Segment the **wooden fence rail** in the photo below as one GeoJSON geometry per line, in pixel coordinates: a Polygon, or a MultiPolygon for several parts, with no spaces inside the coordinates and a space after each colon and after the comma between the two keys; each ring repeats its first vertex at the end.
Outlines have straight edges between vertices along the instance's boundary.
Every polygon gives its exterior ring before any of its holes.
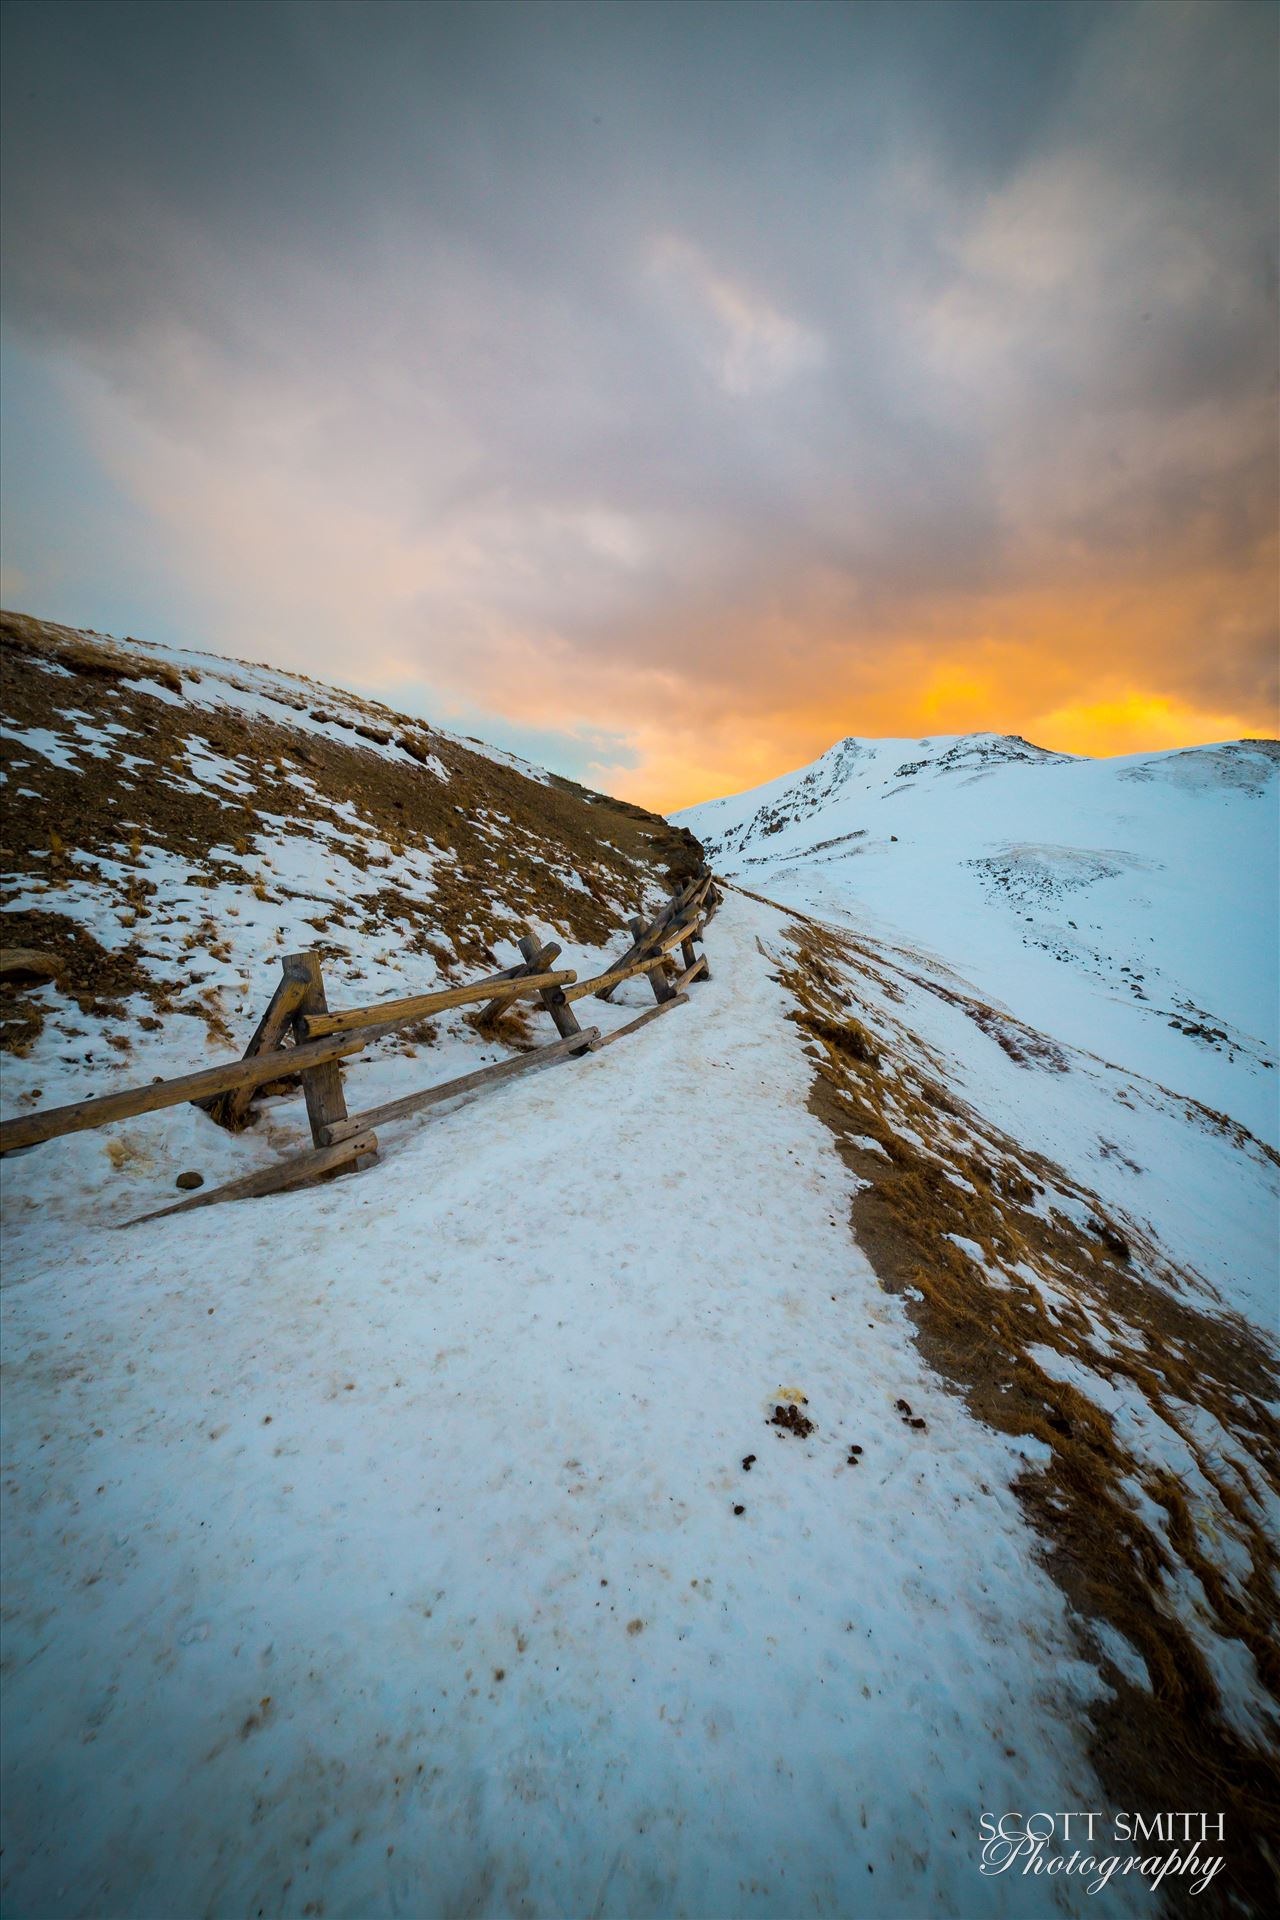
{"type": "Polygon", "coordinates": [[[689,984],[710,977],[706,956],[693,948],[720,902],[709,873],[687,881],[649,922],[631,921],[631,945],[600,974],[579,982],[575,970],[551,967],[561,949],[528,936],[519,941],[522,962],[464,986],[335,1010],[329,1008],[318,953],[286,955],[281,980],[242,1057],[169,1079],[27,1114],[0,1123],[0,1154],[183,1103],[200,1104],[219,1124],[236,1131],[246,1123],[256,1090],[296,1075],[300,1078],[312,1134],[313,1148],[124,1224],[131,1225],[225,1200],[281,1191],[354,1171],[377,1158],[377,1127],[545,1066],[607,1046],[688,999],[689,984]],[[340,1063],[401,1028],[433,1013],[480,1004],[481,1022],[524,998],[535,999],[551,1018],[559,1037],[530,1051],[348,1116],[340,1063]],[[648,978],[657,1005],[609,1033],[580,1026],[572,1004],[591,994],[605,1000],[628,978],[648,978]],[[673,974],[677,948],[684,970],[673,974]]]}
{"type": "Polygon", "coordinates": [[[263,1051],[251,1058],[223,1063],[179,1077],[62,1106],[44,1109],[0,1123],[0,1153],[37,1144],[61,1136],[180,1104],[195,1103],[224,1092],[255,1087],[361,1051],[392,1028],[367,1027],[359,1033],[288,1049],[263,1051]]]}
{"type": "Polygon", "coordinates": [[[551,1063],[572,1053],[580,1053],[595,1047],[600,1038],[599,1029],[592,1027],[489,1066],[432,1087],[397,1098],[328,1126],[325,1130],[328,1144],[337,1144],[370,1129],[408,1116],[415,1112],[471,1092],[482,1086],[510,1078],[551,1063]]]}
{"type": "Polygon", "coordinates": [[[501,1006],[543,988],[576,981],[576,971],[563,970],[538,974],[512,981],[495,993],[493,978],[462,987],[442,990],[333,1013],[302,1014],[296,1025],[302,1038],[308,1040],[320,1039],[337,1033],[348,1033],[377,1024],[407,1025],[435,1013],[484,1001],[495,1006],[501,1006]]]}

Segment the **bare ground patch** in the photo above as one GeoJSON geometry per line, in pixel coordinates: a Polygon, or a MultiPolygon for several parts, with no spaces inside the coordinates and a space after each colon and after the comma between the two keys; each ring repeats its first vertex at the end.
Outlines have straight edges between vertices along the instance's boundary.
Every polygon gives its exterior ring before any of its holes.
{"type": "MultiPolygon", "coordinates": [[[[0,687],[6,724],[22,736],[4,742],[8,782],[0,856],[5,888],[4,943],[57,954],[56,988],[89,1014],[123,1016],[125,999],[139,993],[160,1018],[183,1011],[203,1020],[211,1042],[232,1042],[222,1007],[200,979],[200,955],[230,958],[229,932],[209,915],[209,890],[220,887],[279,907],[280,941],[357,961],[369,936],[393,933],[402,952],[424,957],[424,976],[462,976],[494,965],[494,942],[516,938],[536,918],[586,946],[606,943],[656,880],[678,880],[698,867],[701,850],[691,834],[634,805],[555,778],[543,783],[422,723],[295,675],[267,694],[226,662],[220,679],[280,711],[250,714],[194,695],[205,674],[90,635],[18,615],[0,615],[0,687]],[[305,892],[269,857],[271,837],[282,833],[331,850],[362,877],[359,893],[322,901],[305,892]],[[179,956],[156,953],[154,928],[190,927],[179,956]],[[405,858],[422,854],[422,882],[405,882],[405,858]],[[341,738],[300,725],[298,715],[339,730],[341,738]],[[84,928],[90,891],[97,937],[84,928]]],[[[39,1034],[51,996],[26,983],[3,983],[3,1047],[24,1051],[39,1034]]]]}
{"type": "MultiPolygon", "coordinates": [[[[904,1299],[925,1357],[983,1422],[1014,1437],[1034,1436],[1050,1449],[1046,1464],[1027,1470],[1015,1488],[1043,1543],[1044,1563],[1069,1599],[1084,1647],[1111,1691],[1093,1713],[1091,1754],[1109,1806],[1146,1812],[1192,1808],[1227,1814],[1227,1881],[1215,1912],[1272,1912],[1280,1857],[1278,1557],[1265,1523],[1264,1494],[1280,1490],[1280,1429],[1271,1410],[1280,1394],[1277,1358],[1245,1320],[1212,1306],[1197,1276],[1176,1271],[1160,1250],[1111,1217],[1096,1194],[989,1123],[945,1084],[946,1064],[882,1007],[886,969],[871,946],[796,915],[783,974],[815,1071],[810,1105],[863,1185],[852,1206],[852,1229],[885,1288],[904,1299]],[[1139,1398],[1195,1463],[1191,1482],[1130,1445],[1102,1401],[1114,1387],[1139,1398]],[[1228,1713],[1206,1650],[1206,1633],[1247,1649],[1257,1675],[1264,1723],[1248,1735],[1228,1713]],[[1141,1658],[1121,1672],[1113,1633],[1141,1658]],[[1083,1370],[1099,1386],[1097,1399],[1068,1377],[1083,1370]],[[1194,1605],[1201,1628],[1189,1631],[1186,1607],[1194,1605]],[[877,990],[859,996],[860,975],[877,990]]],[[[1020,1044],[1026,1064],[1064,1070],[1020,1044]]],[[[1188,1906],[1202,1913],[1214,1889],[1188,1906]]]]}

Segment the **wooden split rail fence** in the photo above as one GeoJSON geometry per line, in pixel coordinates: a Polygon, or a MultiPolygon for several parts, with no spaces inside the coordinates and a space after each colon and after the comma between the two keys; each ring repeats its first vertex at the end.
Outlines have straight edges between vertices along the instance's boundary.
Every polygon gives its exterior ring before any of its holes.
{"type": "Polygon", "coordinates": [[[279,1192],[369,1166],[377,1157],[377,1127],[542,1066],[605,1047],[687,1000],[692,982],[710,977],[707,958],[695,947],[720,901],[710,873],[687,879],[653,919],[629,921],[631,945],[601,973],[579,982],[574,971],[553,967],[561,948],[526,936],[519,941],[521,963],[466,985],[340,1010],[329,1009],[319,954],[310,951],[284,957],[279,984],[242,1057],[174,1078],[24,1115],[0,1123],[0,1154],[182,1103],[199,1104],[231,1131],[244,1127],[255,1092],[294,1075],[300,1078],[312,1136],[312,1149],[123,1224],[130,1225],[226,1200],[279,1192]],[[524,1053],[352,1115],[347,1112],[341,1064],[383,1037],[440,1011],[480,1004],[480,1022],[527,997],[534,998],[549,1015],[560,1037],[524,1053]],[[573,1004],[591,995],[607,1002],[624,980],[647,977],[657,1004],[609,1033],[579,1023],[573,1004]]]}

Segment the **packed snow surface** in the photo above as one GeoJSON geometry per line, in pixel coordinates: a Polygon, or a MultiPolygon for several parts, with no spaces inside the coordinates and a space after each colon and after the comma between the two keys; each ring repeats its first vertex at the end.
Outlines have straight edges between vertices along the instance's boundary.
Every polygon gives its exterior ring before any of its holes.
{"type": "MultiPolygon", "coordinates": [[[[682,1007],[611,1048],[385,1134],[380,1166],[318,1190],[214,1209],[117,1233],[103,1225],[170,1193],[172,1166],[269,1152],[257,1133],[232,1142],[185,1108],[32,1149],[6,1168],[14,1225],[6,1274],[8,1654],[6,1903],[23,1914],[447,1914],[1026,1913],[1027,1886],[978,1874],[982,1811],[1095,1804],[1076,1724],[1099,1681],[1077,1656],[1060,1595],[1040,1568],[1010,1483],[1027,1454],[975,1422],[920,1362],[902,1304],[884,1293],[847,1233],[851,1179],[806,1103],[810,1076],[770,954],[777,914],[730,895],[708,944],[714,973],[682,1007]],[[800,1405],[817,1429],[805,1439],[768,1424],[777,1403],[800,1405]]],[[[411,1061],[361,1068],[371,1098],[405,1086],[411,1061]]],[[[1054,1881],[1036,1911],[1087,1908],[1083,1885],[1054,1881]]],[[[613,1025],[644,1003],[641,981],[596,1015],[613,1025]]],[[[1109,1910],[1150,1905],[1133,1881],[1110,1890],[1109,1910]]]]}

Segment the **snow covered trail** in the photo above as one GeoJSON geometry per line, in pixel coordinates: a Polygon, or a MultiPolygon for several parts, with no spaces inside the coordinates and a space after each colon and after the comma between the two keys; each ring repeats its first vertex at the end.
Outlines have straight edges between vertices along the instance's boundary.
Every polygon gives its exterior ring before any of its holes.
{"type": "MultiPolygon", "coordinates": [[[[380,1167],[317,1191],[217,1208],[119,1234],[70,1229],[56,1264],[45,1238],[15,1234],[5,1274],[7,1658],[5,1906],[25,1916],[461,1915],[1040,1914],[1089,1907],[1083,1881],[981,1877],[979,1813],[1098,1805],[1077,1727],[1097,1677],[1076,1658],[1059,1592],[1040,1569],[1009,1481],[1026,1456],[978,1423],[921,1366],[902,1305],[882,1292],[847,1230],[851,1178],[806,1102],[811,1078],[785,995],[755,939],[779,940],[777,915],[731,894],[711,931],[712,979],[682,1008],[616,1047],[385,1136],[380,1167]],[[782,1389],[802,1392],[818,1430],[805,1440],[766,1424],[782,1389]]],[[[1115,1881],[1107,1911],[1151,1905],[1141,1885],[1115,1881]]]]}

